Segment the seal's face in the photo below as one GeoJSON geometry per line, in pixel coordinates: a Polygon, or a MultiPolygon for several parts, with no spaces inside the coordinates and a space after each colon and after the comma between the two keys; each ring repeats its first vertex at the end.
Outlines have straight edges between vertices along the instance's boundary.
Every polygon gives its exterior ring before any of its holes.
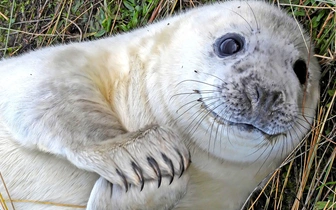
{"type": "Polygon", "coordinates": [[[306,62],[297,56],[299,53],[294,47],[289,44],[287,52],[280,51],[281,47],[275,41],[260,40],[258,34],[262,32],[256,32],[248,36],[235,33],[228,33],[216,39],[213,45],[214,58],[217,65],[230,65],[229,71],[222,72],[223,77],[229,79],[221,81],[213,81],[217,86],[211,94],[216,97],[211,100],[204,101],[206,108],[210,110],[215,117],[222,121],[249,131],[257,131],[267,136],[274,136],[284,134],[294,125],[299,108],[299,103],[303,98],[303,86],[306,84],[307,68],[306,62]],[[287,75],[295,78],[290,85],[285,84],[288,82],[287,75]],[[217,63],[222,60],[223,64],[217,63]],[[290,59],[297,57],[297,59],[290,59]]]}
{"type": "Polygon", "coordinates": [[[218,13],[200,14],[198,20],[191,24],[196,42],[186,44],[195,45],[205,50],[198,54],[194,54],[196,60],[208,62],[200,62],[193,66],[189,66],[189,69],[193,68],[196,79],[185,80],[198,98],[196,100],[201,106],[189,102],[189,105],[184,105],[186,112],[190,114],[187,128],[197,139],[208,140],[204,141],[195,140],[200,146],[218,156],[233,160],[244,161],[257,159],[264,155],[268,157],[277,156],[284,156],[290,152],[310,129],[318,99],[319,91],[318,85],[319,75],[319,68],[316,60],[305,46],[305,41],[309,44],[308,38],[302,35],[296,22],[273,7],[260,9],[256,1],[251,6],[244,2],[238,3],[234,1],[234,5],[224,4],[218,9],[218,13]],[[213,24],[202,25],[203,21],[213,24]]]}

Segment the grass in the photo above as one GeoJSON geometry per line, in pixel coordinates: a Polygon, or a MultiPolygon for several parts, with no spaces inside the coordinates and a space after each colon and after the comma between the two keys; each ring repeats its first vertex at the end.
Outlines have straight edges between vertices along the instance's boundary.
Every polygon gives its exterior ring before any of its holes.
{"type": "MultiPolygon", "coordinates": [[[[246,209],[256,210],[269,209],[299,210],[303,209],[324,210],[336,209],[336,167],[334,161],[336,154],[336,111],[335,107],[336,85],[336,0],[281,0],[275,3],[283,8],[305,26],[309,32],[316,47],[316,55],[322,67],[321,92],[321,100],[317,112],[315,124],[307,138],[273,175],[264,189],[254,194],[247,204],[246,209]]],[[[0,57],[8,57],[45,46],[63,43],[91,40],[131,30],[190,7],[194,7],[204,3],[215,1],[187,0],[182,1],[172,0],[116,0],[112,1],[102,0],[47,0],[43,1],[37,0],[0,0],[0,57]]]]}

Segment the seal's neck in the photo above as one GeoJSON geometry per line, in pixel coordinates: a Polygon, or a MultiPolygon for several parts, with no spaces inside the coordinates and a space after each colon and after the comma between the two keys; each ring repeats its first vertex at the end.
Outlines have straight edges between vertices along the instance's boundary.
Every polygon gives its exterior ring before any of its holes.
{"type": "Polygon", "coordinates": [[[220,160],[210,156],[204,152],[194,148],[192,151],[192,163],[188,171],[191,179],[189,183],[187,193],[177,206],[177,209],[188,209],[192,208],[201,209],[206,209],[210,206],[214,209],[239,209],[245,200],[255,188],[268,174],[268,172],[275,169],[275,165],[262,166],[258,163],[240,164],[227,161],[220,161],[220,160]],[[201,199],[193,199],[195,198],[203,198],[201,199]]]}

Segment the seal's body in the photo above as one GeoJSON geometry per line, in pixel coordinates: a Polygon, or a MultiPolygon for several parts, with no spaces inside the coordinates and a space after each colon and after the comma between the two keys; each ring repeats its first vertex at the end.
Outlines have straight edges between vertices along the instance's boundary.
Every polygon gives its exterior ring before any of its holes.
{"type": "MultiPolygon", "coordinates": [[[[301,35],[298,25],[281,11],[263,2],[246,2],[232,1],[198,8],[133,32],[91,42],[79,43],[47,48],[18,57],[0,61],[0,169],[17,210],[24,209],[79,209],[86,204],[88,209],[238,209],[253,190],[294,148],[309,130],[313,119],[319,95],[319,68],[316,60],[303,44],[310,41],[305,35],[301,35]]],[[[3,185],[0,192],[6,197],[3,185]]]]}

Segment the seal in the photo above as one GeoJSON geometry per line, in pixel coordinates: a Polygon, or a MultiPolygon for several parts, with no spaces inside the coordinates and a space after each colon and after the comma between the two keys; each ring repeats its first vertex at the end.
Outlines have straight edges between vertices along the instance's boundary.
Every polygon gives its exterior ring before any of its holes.
{"type": "MultiPolygon", "coordinates": [[[[85,205],[89,209],[218,209],[238,210],[252,191],[266,176],[279,166],[284,159],[310,130],[319,98],[320,68],[310,49],[308,36],[301,33],[301,26],[279,9],[264,2],[254,1],[229,1],[197,8],[128,33],[94,41],[45,48],[20,56],[2,60],[0,66],[0,169],[16,209],[82,209],[85,205]]],[[[2,186],[1,191],[6,200],[9,199],[2,186]]]]}

